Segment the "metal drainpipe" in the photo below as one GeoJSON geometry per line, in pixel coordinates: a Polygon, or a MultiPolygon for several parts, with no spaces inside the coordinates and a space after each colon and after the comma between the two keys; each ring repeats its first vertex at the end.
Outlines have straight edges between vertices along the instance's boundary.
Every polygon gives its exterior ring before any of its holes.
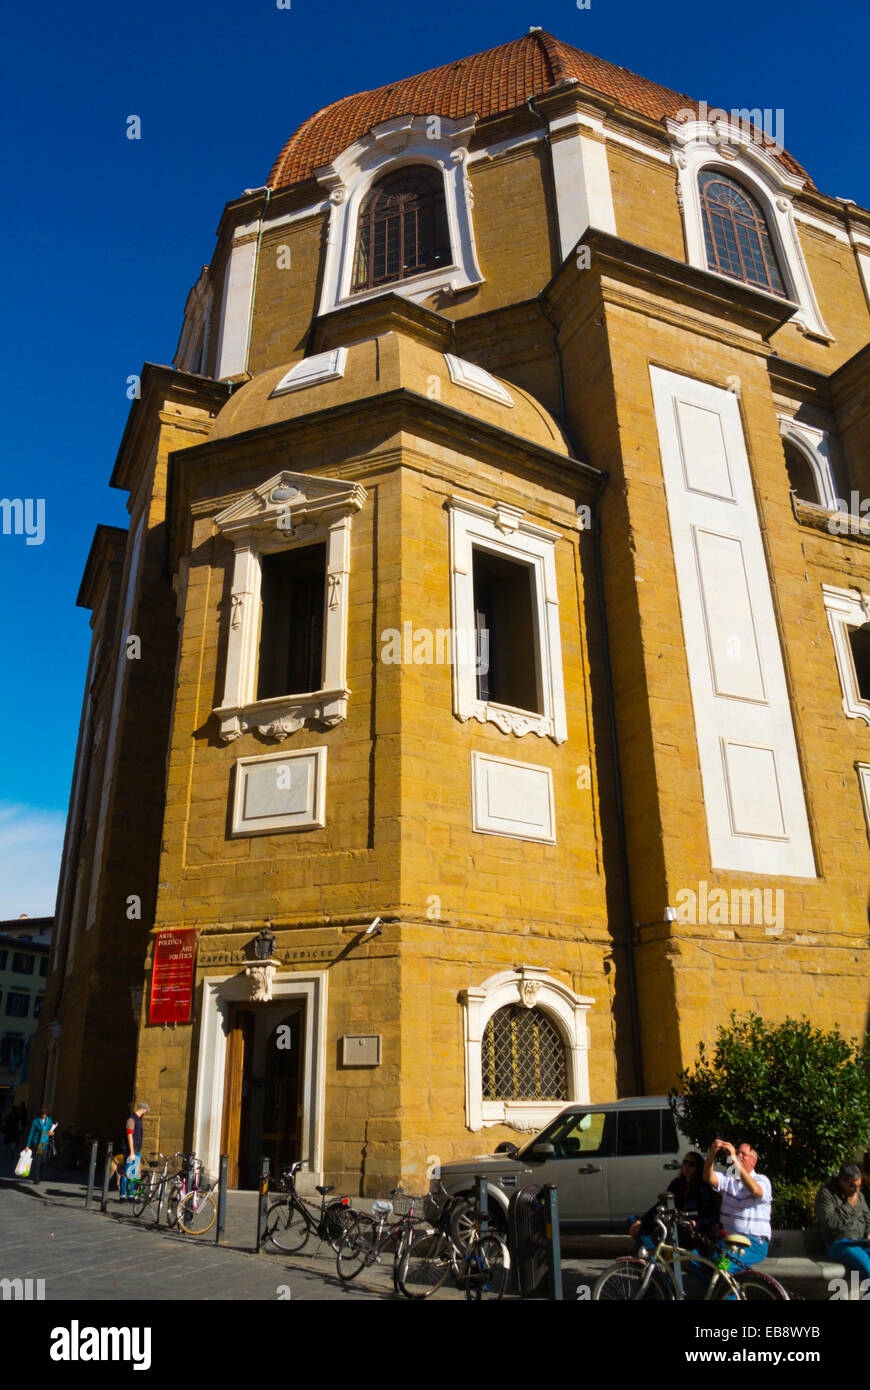
{"type": "Polygon", "coordinates": [[[529,98],[526,104],[531,113],[537,118],[544,128],[546,142],[548,147],[550,166],[554,192],[553,203],[557,244],[561,256],[561,235],[559,219],[558,200],[555,193],[555,172],[553,163],[552,144],[548,123],[533,106],[533,98],[529,98]]]}
{"type": "MultiPolygon", "coordinates": [[[[614,773],[617,819],[618,852],[625,921],[624,935],[621,944],[625,952],[629,994],[633,1067],[638,1095],[645,1093],[633,935],[633,918],[622,790],[622,780],[616,730],[615,703],[601,560],[599,503],[610,478],[606,472],[601,475],[599,487],[593,502],[593,522],[592,533],[605,673],[605,684],[610,730],[611,757],[614,773]]],[[[551,327],[557,366],[561,422],[573,454],[579,457],[578,451],[567,433],[563,365],[556,327],[547,311],[542,292],[536,298],[540,311],[551,327]]]]}
{"type": "Polygon", "coordinates": [[[252,286],[252,293],[246,349],[245,364],[244,371],[249,372],[250,349],[252,338],[254,314],[257,286],[257,280],[264,223],[272,191],[269,186],[264,186],[266,195],[265,201],[260,216],[252,286]]]}

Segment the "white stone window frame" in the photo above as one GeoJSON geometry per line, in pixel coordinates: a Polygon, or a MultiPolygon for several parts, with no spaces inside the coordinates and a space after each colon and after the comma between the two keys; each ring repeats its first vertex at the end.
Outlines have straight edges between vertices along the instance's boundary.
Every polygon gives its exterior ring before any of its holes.
{"type": "Polygon", "coordinates": [[[843,708],[847,717],[861,719],[870,725],[870,701],[863,699],[860,694],[849,640],[848,629],[854,627],[862,627],[870,621],[870,595],[855,589],[845,589],[823,584],[822,592],[829,625],[831,631],[843,698],[843,708]]]}
{"type": "Polygon", "coordinates": [[[681,208],[689,263],[731,283],[745,283],[711,269],[707,262],[698,176],[709,168],[744,185],[763,211],[785,285],[787,298],[798,305],[798,310],[789,321],[802,332],[827,342],[835,341],[818,307],[798,234],[793,202],[806,180],[790,172],[766,147],[751,139],[747,132],[731,121],[665,121],[671,141],[672,159],[678,174],[678,198],[681,208]]]}
{"type": "Polygon", "coordinates": [[[328,233],[319,314],[386,293],[396,293],[419,303],[439,289],[454,293],[484,283],[478,261],[472,219],[473,196],[467,170],[468,144],[476,125],[476,116],[455,122],[445,117],[404,115],[382,122],[336,157],[331,164],[315,170],[315,178],[329,191],[330,205],[328,233]],[[436,169],[442,174],[447,220],[454,263],[367,290],[354,292],[352,287],[356,257],[358,217],[363,201],[372,186],[385,175],[406,166],[422,164],[436,169]]]}
{"type": "Polygon", "coordinates": [[[205,375],[210,336],[213,301],[213,289],[209,275],[209,267],[204,267],[197,282],[190,291],[185,308],[184,319],[174,362],[176,369],[200,375],[205,375]]]}
{"type": "MultiPolygon", "coordinates": [[[[843,510],[837,494],[833,464],[832,440],[828,431],[799,422],[790,417],[778,415],[781,437],[801,453],[810,468],[820,500],[818,505],[829,511],[843,510]]],[[[799,499],[806,502],[811,499],[799,499]]]]}
{"type": "Polygon", "coordinates": [[[579,995],[552,975],[546,968],[519,965],[489,977],[482,985],[466,988],[459,996],[463,1011],[466,1093],[466,1126],[475,1132],[501,1123],[522,1132],[537,1132],[567,1106],[573,1104],[588,1104],[590,1099],[588,1062],[589,1038],[587,1014],[596,1001],[591,997],[579,995]],[[501,1008],[518,1002],[529,1008],[540,1008],[555,1024],[565,1047],[568,1097],[565,1101],[529,1102],[483,1099],[482,1046],[484,1032],[489,1019],[501,1008]]]}
{"type": "Polygon", "coordinates": [[[454,713],[462,722],[472,719],[495,724],[503,733],[521,737],[532,733],[560,744],[568,740],[554,548],[560,536],[523,519],[522,511],[502,502],[491,508],[454,495],[446,502],[449,510],[452,626],[452,658],[454,713]],[[540,712],[528,711],[478,698],[475,662],[475,618],[473,576],[473,552],[476,547],[529,567],[533,577],[533,614],[540,712]]]}
{"type": "Polygon", "coordinates": [[[346,718],[349,691],[346,678],[351,519],[367,499],[366,489],[356,482],[283,470],[217,515],[214,526],[234,544],[231,606],[223,698],[214,713],[219,722],[221,739],[227,743],[256,728],[262,737],[282,741],[309,722],[331,728],[346,718]],[[316,692],[294,692],[258,701],[256,697],[263,555],[319,543],[326,543],[326,565],[323,686],[316,692]]]}

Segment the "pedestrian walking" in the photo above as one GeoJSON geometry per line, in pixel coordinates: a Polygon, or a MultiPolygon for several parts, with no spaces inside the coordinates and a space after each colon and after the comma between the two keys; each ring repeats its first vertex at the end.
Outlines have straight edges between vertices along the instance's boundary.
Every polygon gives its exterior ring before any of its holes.
{"type": "Polygon", "coordinates": [[[141,1156],[143,1141],[143,1118],[150,1108],[142,1101],[133,1105],[126,1123],[125,1141],[123,1149],[124,1155],[124,1169],[120,1179],[120,1202],[133,1201],[133,1184],[140,1174],[141,1156]]]}
{"type": "Polygon", "coordinates": [[[40,1180],[40,1173],[42,1165],[48,1156],[50,1137],[56,1123],[47,1113],[44,1106],[33,1121],[30,1128],[26,1146],[32,1150],[30,1177],[34,1184],[38,1184],[40,1180]]]}

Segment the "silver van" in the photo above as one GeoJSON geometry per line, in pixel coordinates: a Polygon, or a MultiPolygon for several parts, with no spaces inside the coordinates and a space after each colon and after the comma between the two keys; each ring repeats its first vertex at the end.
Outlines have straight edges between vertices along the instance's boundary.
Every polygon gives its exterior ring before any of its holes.
{"type": "Polygon", "coordinates": [[[609,1103],[567,1106],[540,1132],[516,1150],[447,1164],[439,1172],[448,1193],[473,1195],[475,1175],[485,1175],[493,1224],[504,1226],[510,1195],[519,1188],[554,1183],[558,1188],[559,1221],[565,1231],[624,1231],[630,1214],[641,1215],[680,1172],[682,1159],[692,1146],[679,1134],[666,1097],[637,1097],[609,1103]]]}

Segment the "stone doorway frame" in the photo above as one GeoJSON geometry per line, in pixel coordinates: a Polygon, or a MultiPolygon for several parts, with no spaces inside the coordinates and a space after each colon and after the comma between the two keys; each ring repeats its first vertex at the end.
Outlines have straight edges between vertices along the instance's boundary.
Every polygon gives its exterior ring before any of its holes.
{"type": "Polygon", "coordinates": [[[317,1182],[323,1182],[328,981],[326,971],[278,973],[272,983],[272,1000],[259,1006],[252,1000],[250,983],[243,972],[205,977],[202,983],[202,1005],[194,1107],[193,1146],[209,1174],[216,1176],[219,1169],[227,1046],[226,1026],[230,1003],[248,1003],[253,1011],[297,998],[304,998],[306,1003],[303,1080],[304,1112],[301,1152],[306,1171],[317,1182]]]}

